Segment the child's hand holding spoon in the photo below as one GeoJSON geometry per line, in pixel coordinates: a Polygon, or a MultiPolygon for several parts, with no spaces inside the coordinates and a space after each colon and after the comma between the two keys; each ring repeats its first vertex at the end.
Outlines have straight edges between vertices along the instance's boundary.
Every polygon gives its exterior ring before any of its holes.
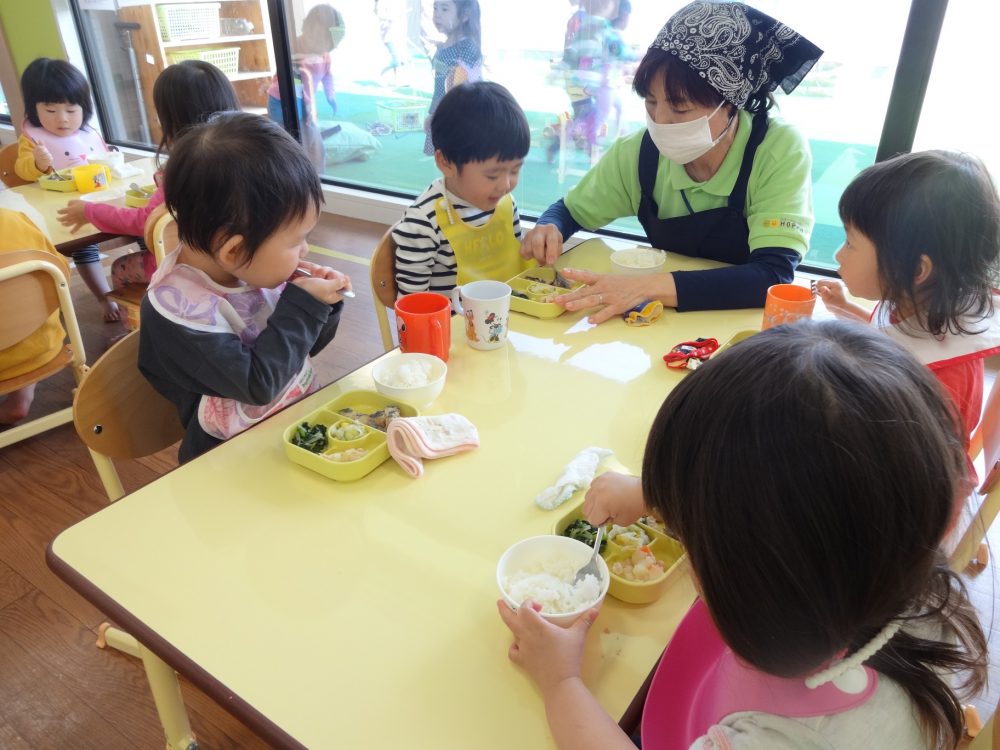
{"type": "Polygon", "coordinates": [[[350,278],[344,274],[326,266],[301,261],[289,281],[293,282],[318,299],[332,303],[337,302],[341,298],[355,298],[355,293],[350,289],[351,283],[350,278]],[[339,282],[338,286],[331,289],[328,284],[318,284],[314,282],[332,281],[339,282]],[[331,298],[331,294],[337,298],[331,298]]]}

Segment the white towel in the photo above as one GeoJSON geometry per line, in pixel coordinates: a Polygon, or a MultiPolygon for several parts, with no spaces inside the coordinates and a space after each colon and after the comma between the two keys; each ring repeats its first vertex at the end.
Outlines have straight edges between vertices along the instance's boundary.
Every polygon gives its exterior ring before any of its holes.
{"type": "Polygon", "coordinates": [[[459,414],[445,414],[436,416],[404,417],[391,420],[388,425],[386,435],[390,455],[414,478],[421,476],[424,470],[422,459],[431,459],[450,455],[478,447],[479,441],[477,429],[467,418],[459,414]]]}
{"type": "Polygon", "coordinates": [[[554,509],[567,500],[576,492],[589,486],[592,481],[601,461],[614,454],[612,450],[596,447],[590,447],[582,450],[568,463],[554,485],[545,489],[536,496],[535,501],[536,505],[547,510],[554,509]]]}

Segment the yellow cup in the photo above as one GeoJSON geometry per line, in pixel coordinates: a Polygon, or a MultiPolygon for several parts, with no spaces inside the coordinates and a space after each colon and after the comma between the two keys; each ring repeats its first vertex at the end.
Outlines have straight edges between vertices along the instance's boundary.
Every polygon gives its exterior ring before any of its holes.
{"type": "Polygon", "coordinates": [[[99,164],[90,164],[77,167],[73,170],[73,175],[78,189],[80,193],[88,193],[108,188],[110,178],[110,170],[105,165],[99,164]]]}

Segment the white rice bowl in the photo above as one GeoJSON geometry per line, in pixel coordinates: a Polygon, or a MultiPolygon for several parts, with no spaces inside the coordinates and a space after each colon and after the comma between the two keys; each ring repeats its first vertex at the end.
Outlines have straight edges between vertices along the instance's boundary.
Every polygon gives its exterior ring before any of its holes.
{"type": "Polygon", "coordinates": [[[574,582],[575,572],[587,562],[592,552],[592,548],[577,540],[555,535],[545,535],[526,539],[510,547],[499,560],[497,568],[497,584],[510,607],[516,608],[529,598],[541,606],[540,615],[555,624],[568,625],[575,621],[582,613],[602,602],[607,592],[611,576],[602,557],[597,558],[601,579],[589,575],[579,582],[574,582]]]}
{"type": "Polygon", "coordinates": [[[617,273],[624,274],[643,274],[656,272],[664,265],[666,258],[666,253],[658,249],[646,247],[633,247],[613,252],[610,257],[612,266],[617,273]]]}

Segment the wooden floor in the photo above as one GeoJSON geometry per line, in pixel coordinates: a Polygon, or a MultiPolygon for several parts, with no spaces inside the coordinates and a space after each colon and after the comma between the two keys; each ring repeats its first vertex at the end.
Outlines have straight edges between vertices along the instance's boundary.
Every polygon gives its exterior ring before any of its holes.
{"type": "MultiPolygon", "coordinates": [[[[51,748],[61,750],[163,748],[163,737],[142,669],[135,659],[94,647],[95,632],[104,617],[60,581],[45,567],[44,548],[60,531],[108,504],[90,459],[70,426],[65,426],[0,451],[0,750],[51,748]]],[[[351,275],[358,298],[347,303],[337,338],[316,361],[322,382],[330,382],[382,353],[369,287],[367,260],[385,228],[380,225],[325,215],[310,240],[316,245],[336,250],[336,254],[311,257],[351,275]]],[[[268,746],[206,696],[182,679],[185,701],[202,748],[264,748],[268,746]]],[[[101,323],[98,306],[75,275],[72,291],[91,362],[124,330],[119,325],[101,323]]],[[[174,448],[140,461],[120,462],[118,467],[127,491],[134,490],[176,465],[174,448]]],[[[40,385],[32,416],[69,405],[72,378],[66,373],[40,385]]],[[[969,581],[985,627],[992,629],[997,589],[993,566],[969,581]]],[[[984,717],[990,714],[1000,692],[1000,668],[993,657],[991,691],[976,701],[984,717]]],[[[123,250],[113,250],[105,264],[123,250]]]]}
{"type": "MultiPolygon", "coordinates": [[[[53,575],[45,565],[44,551],[50,540],[67,527],[108,504],[91,460],[69,424],[0,451],[0,750],[53,748],[58,750],[163,748],[163,736],[140,662],[112,650],[102,651],[94,646],[97,627],[106,618],[53,575]]],[[[348,258],[314,254],[310,259],[350,274],[358,297],[347,301],[336,340],[315,360],[321,381],[325,384],[371,360],[382,352],[368,281],[368,259],[385,226],[325,214],[309,241],[348,258]]],[[[182,679],[182,687],[194,730],[203,748],[267,748],[266,744],[197,689],[182,679]]],[[[89,361],[94,361],[125,328],[102,322],[96,302],[75,274],[71,286],[89,361]]],[[[117,463],[126,491],[135,490],[176,465],[176,447],[144,460],[117,463]]],[[[29,418],[71,405],[72,377],[67,371],[40,385],[29,418]]],[[[105,265],[129,248],[109,251],[105,265]]]]}

